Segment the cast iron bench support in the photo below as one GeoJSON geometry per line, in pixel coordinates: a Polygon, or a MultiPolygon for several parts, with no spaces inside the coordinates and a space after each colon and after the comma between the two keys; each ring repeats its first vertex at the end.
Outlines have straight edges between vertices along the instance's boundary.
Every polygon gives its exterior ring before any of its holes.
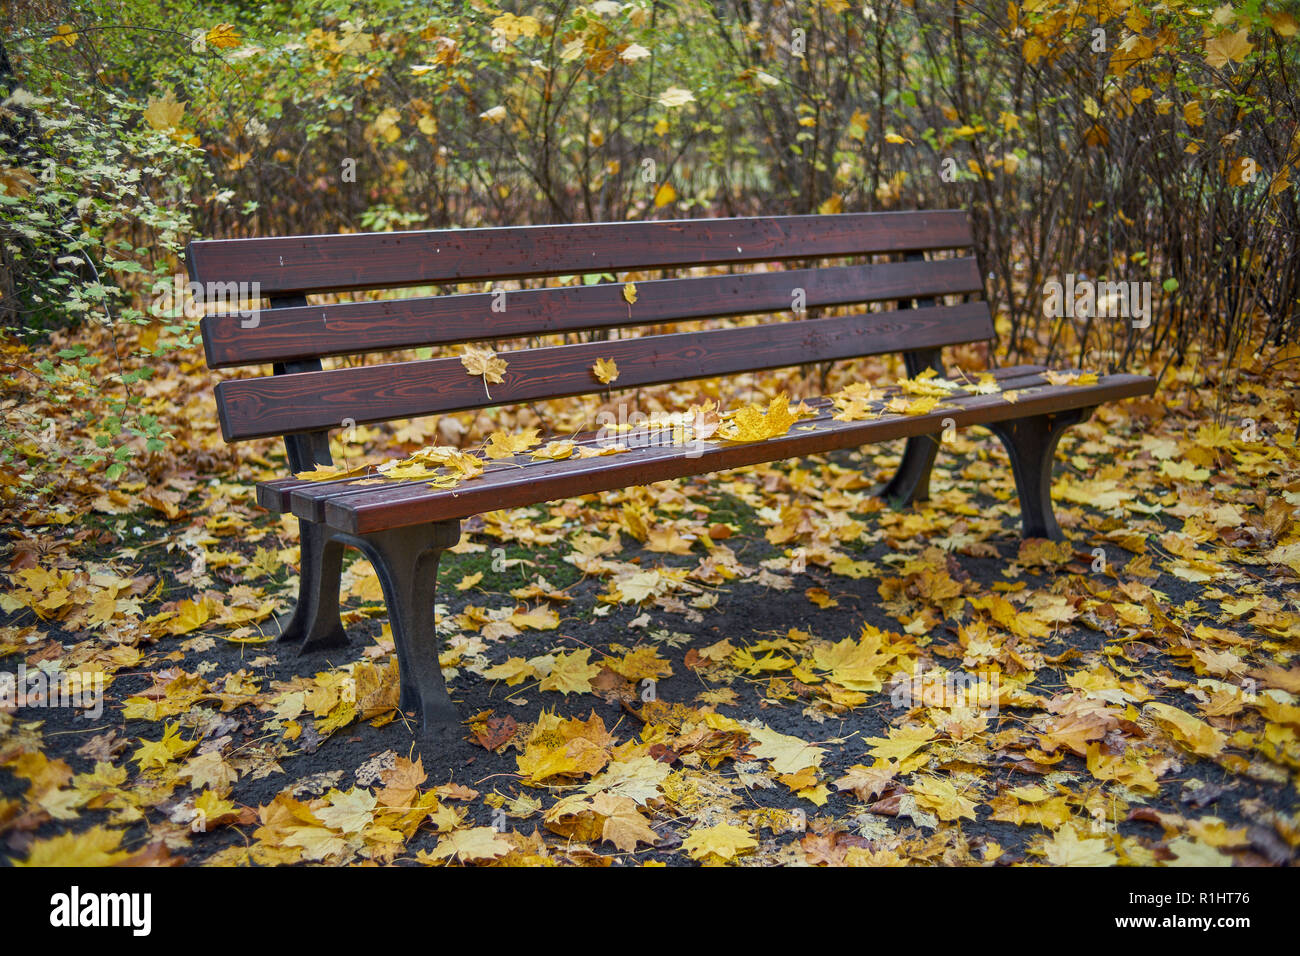
{"type": "Polygon", "coordinates": [[[440,644],[436,634],[435,597],[438,567],[441,554],[460,540],[460,521],[454,520],[380,531],[358,536],[340,533],[335,540],[361,550],[374,566],[383,590],[398,660],[400,680],[400,710],[418,719],[420,744],[427,745],[456,731],[460,717],[449,696],[439,662],[440,644]]]}
{"type": "Polygon", "coordinates": [[[1056,445],[1067,428],[1089,418],[1094,408],[1090,407],[989,424],[990,429],[1000,438],[1008,453],[1014,474],[1021,512],[1022,535],[1027,538],[1041,537],[1059,541],[1065,539],[1055,518],[1051,498],[1051,481],[1056,445]]]}

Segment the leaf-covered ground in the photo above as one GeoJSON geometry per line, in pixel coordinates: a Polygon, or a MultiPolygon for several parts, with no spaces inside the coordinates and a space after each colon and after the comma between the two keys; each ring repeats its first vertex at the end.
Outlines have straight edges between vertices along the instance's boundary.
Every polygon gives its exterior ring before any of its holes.
{"type": "MultiPolygon", "coordinates": [[[[1246,373],[1216,425],[1212,370],[1171,371],[1156,398],[1106,407],[1063,439],[1056,464],[1056,510],[1069,542],[1019,541],[1016,497],[1005,455],[987,431],[967,429],[944,444],[929,506],[893,512],[869,492],[897,463],[899,447],[882,446],[481,516],[441,564],[438,616],[451,692],[466,720],[463,737],[441,752],[418,754],[396,702],[395,664],[378,582],[366,561],[349,563],[344,578],[348,649],[306,656],[275,642],[272,614],[291,607],[297,576],[296,524],[255,507],[251,482],[285,473],[273,442],[227,449],[216,430],[209,375],[195,355],[149,381],[145,401],[170,429],[169,449],[115,484],[70,472],[44,479],[37,495],[7,474],[0,670],[27,676],[0,711],[0,857],[21,864],[184,863],[661,864],[965,864],[1274,865],[1294,862],[1300,834],[1296,787],[1300,779],[1300,464],[1295,439],[1295,383],[1282,371],[1246,373]],[[47,688],[103,688],[102,714],[56,705],[30,677],[39,670],[47,688]]],[[[360,430],[350,458],[452,438],[477,423],[360,430]]],[[[26,407],[33,442],[62,440],[39,426],[55,410],[26,407]]],[[[754,387],[770,394],[785,383],[765,375],[754,387]]]]}

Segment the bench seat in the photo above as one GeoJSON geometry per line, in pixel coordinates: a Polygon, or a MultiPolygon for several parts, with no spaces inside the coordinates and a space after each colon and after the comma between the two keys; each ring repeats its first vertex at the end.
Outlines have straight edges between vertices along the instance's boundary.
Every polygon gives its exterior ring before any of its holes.
{"type": "MultiPolygon", "coordinates": [[[[532,459],[527,453],[487,463],[483,474],[449,489],[434,488],[421,479],[357,485],[360,478],[325,481],[282,479],[258,484],[257,493],[261,506],[353,534],[467,517],[494,510],[542,503],[570,497],[903,438],[941,433],[944,419],[951,419],[956,427],[991,424],[1032,415],[1090,408],[1099,404],[1149,393],[1151,380],[1137,375],[1108,375],[1089,385],[1053,385],[1041,376],[1041,365],[1004,368],[994,374],[1002,391],[1016,390],[1017,400],[1010,403],[1002,393],[954,395],[928,414],[910,415],[883,412],[880,418],[847,422],[833,419],[834,409],[827,399],[804,400],[818,415],[798,421],[785,436],[760,442],[741,443],[710,439],[700,448],[658,440],[619,454],[590,458],[532,459]]],[[[601,441],[594,435],[575,436],[577,444],[637,443],[635,434],[601,441]]],[[[887,387],[880,407],[898,390],[887,387]]]]}

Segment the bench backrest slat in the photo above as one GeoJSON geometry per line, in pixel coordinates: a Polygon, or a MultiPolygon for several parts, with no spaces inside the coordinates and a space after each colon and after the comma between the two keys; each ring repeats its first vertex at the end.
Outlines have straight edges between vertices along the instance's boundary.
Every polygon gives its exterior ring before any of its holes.
{"type": "Polygon", "coordinates": [[[486,386],[481,377],[470,376],[457,357],[227,381],[216,386],[223,432],[228,441],[339,427],[347,420],[359,424],[603,391],[591,368],[599,358],[613,359],[620,368],[616,388],[647,386],[793,365],[944,346],[985,339],[993,332],[987,304],[980,302],[953,306],[898,310],[794,322],[788,321],[733,328],[640,337],[501,353],[509,363],[503,382],[486,386]]]}
{"type": "Polygon", "coordinates": [[[791,312],[794,290],[803,289],[806,308],[872,303],[910,297],[976,293],[983,289],[975,258],[960,258],[644,281],[636,284],[636,303],[629,308],[620,283],[535,289],[385,300],[262,310],[255,323],[235,313],[208,315],[201,320],[209,367],[216,368],[399,349],[750,314],[791,312]]]}
{"type": "Polygon", "coordinates": [[[251,321],[239,315],[206,315],[201,326],[210,367],[273,363],[274,376],[226,381],[216,387],[222,429],[227,441],[287,435],[296,471],[303,462],[327,460],[326,429],[603,391],[591,368],[597,359],[615,359],[621,372],[613,387],[622,389],[894,352],[907,353],[911,363],[936,364],[940,347],[991,338],[994,329],[986,303],[935,306],[936,299],[982,291],[975,258],[926,259],[926,253],[969,249],[972,241],[968,217],[960,210],[589,224],[191,242],[187,255],[192,279],[202,283],[252,285],[274,305],[251,321]],[[487,387],[454,357],[319,371],[320,357],[545,335],[771,313],[762,324],[506,351],[506,381],[487,387]],[[865,259],[866,263],[639,281],[635,303],[625,301],[625,282],[307,305],[307,293],[454,284],[491,279],[520,279],[732,264],[865,259]],[[799,297],[807,310],[892,302],[897,307],[827,318],[794,315],[799,297]],[[310,447],[293,437],[308,434],[310,447]],[[906,261],[869,261],[882,256],[906,261]]]}
{"type": "Polygon", "coordinates": [[[474,281],[695,266],[965,248],[973,243],[967,216],[960,210],[579,224],[202,241],[189,243],[188,258],[191,278],[203,282],[259,283],[262,295],[394,288],[474,281]]]}

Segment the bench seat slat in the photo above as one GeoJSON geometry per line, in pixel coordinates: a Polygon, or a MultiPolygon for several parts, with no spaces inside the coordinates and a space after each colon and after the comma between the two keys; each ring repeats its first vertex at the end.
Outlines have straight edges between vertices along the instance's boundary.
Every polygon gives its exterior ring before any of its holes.
{"type": "Polygon", "coordinates": [[[191,278],[201,282],[259,283],[262,295],[396,288],[444,283],[717,264],[774,261],[969,247],[973,243],[967,216],[962,210],[599,223],[199,241],[189,243],[187,257],[191,278]]]}
{"type": "MultiPolygon", "coordinates": [[[[354,484],[355,479],[345,478],[322,481],[290,477],[261,482],[256,489],[258,503],[269,510],[279,513],[292,512],[307,520],[324,521],[324,504],[327,499],[335,499],[342,495],[365,493],[373,488],[354,484]]],[[[1035,379],[1046,367],[1041,365],[1006,366],[989,372],[999,383],[1004,391],[1019,387],[1024,381],[1035,379]]],[[[599,443],[602,439],[599,431],[589,431],[571,437],[577,446],[599,443]]],[[[525,455],[513,459],[530,467],[539,464],[525,455]]],[[[810,404],[829,405],[829,398],[820,397],[806,400],[810,404]]],[[[885,386],[883,390],[890,395],[899,392],[895,386],[885,386]]],[[[387,487],[394,488],[402,486],[402,482],[391,482],[387,487]]],[[[421,487],[424,482],[412,482],[413,487],[421,487]]]]}
{"type": "Polygon", "coordinates": [[[324,500],[324,521],[341,530],[359,535],[380,529],[469,516],[479,513],[795,457],[941,431],[944,418],[952,418],[959,427],[1093,406],[1109,401],[1152,393],[1154,381],[1142,376],[1112,374],[1089,386],[1044,386],[1009,403],[999,394],[966,396],[923,416],[891,416],[867,421],[839,422],[827,417],[799,423],[786,436],[762,442],[710,444],[694,458],[682,446],[651,446],[608,457],[539,462],[526,468],[497,470],[448,490],[433,489],[420,482],[395,483],[391,488],[376,486],[361,494],[334,494],[324,500]]]}
{"type": "Polygon", "coordinates": [[[629,310],[621,283],[507,291],[502,299],[492,292],[345,303],[262,310],[254,327],[238,314],[206,315],[200,323],[209,367],[216,368],[526,336],[785,311],[791,310],[793,289],[804,289],[807,308],[983,292],[975,257],[643,281],[637,283],[637,303],[629,310]]]}
{"type": "Polygon", "coordinates": [[[219,382],[216,389],[223,434],[230,441],[338,427],[346,420],[360,424],[605,391],[591,370],[597,359],[613,359],[620,369],[615,389],[646,386],[801,364],[944,346],[990,338],[994,331],[986,302],[933,307],[614,340],[501,353],[508,365],[503,382],[487,386],[480,376],[471,376],[457,357],[219,382]]]}

